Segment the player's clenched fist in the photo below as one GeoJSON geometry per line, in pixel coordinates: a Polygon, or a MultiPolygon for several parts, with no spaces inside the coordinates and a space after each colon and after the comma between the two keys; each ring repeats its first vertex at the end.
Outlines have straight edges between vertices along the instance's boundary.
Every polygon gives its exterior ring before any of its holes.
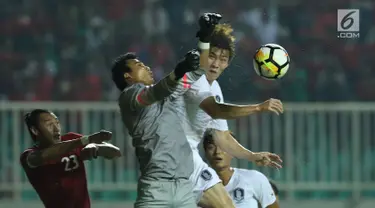
{"type": "Polygon", "coordinates": [[[104,130],[100,130],[102,131],[93,134],[88,137],[89,141],[89,143],[93,143],[100,144],[103,142],[108,141],[112,138],[112,132],[104,130]]]}
{"type": "Polygon", "coordinates": [[[211,37],[212,33],[213,32],[215,27],[219,22],[222,17],[220,14],[214,13],[204,13],[199,19],[198,23],[199,25],[199,30],[196,35],[196,37],[198,37],[200,41],[206,43],[210,42],[211,37]]]}
{"type": "Polygon", "coordinates": [[[197,70],[200,68],[200,53],[196,50],[190,50],[185,56],[177,65],[174,71],[177,80],[183,77],[185,73],[197,70]]]}
{"type": "Polygon", "coordinates": [[[268,100],[264,102],[259,105],[260,109],[260,111],[270,111],[276,113],[278,115],[284,111],[282,102],[280,100],[271,98],[271,99],[268,100]]]}
{"type": "Polygon", "coordinates": [[[200,53],[196,50],[190,50],[185,56],[185,58],[183,62],[186,67],[185,69],[187,73],[188,72],[198,70],[200,65],[200,53]]]}

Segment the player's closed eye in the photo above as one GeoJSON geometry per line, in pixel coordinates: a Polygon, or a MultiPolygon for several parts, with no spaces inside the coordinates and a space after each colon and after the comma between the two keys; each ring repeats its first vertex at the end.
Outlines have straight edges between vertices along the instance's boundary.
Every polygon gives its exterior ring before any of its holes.
{"type": "Polygon", "coordinates": [[[140,67],[144,67],[146,66],[142,63],[140,62],[136,64],[136,65],[140,67]]]}

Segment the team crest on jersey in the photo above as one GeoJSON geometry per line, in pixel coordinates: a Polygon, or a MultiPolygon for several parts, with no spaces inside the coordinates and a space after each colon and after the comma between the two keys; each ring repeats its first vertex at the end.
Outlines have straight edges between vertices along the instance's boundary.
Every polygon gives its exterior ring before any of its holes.
{"type": "Polygon", "coordinates": [[[219,95],[216,95],[215,98],[217,102],[221,102],[221,99],[219,95]]]}
{"type": "Polygon", "coordinates": [[[234,198],[235,201],[239,202],[243,200],[244,198],[244,193],[245,195],[244,189],[240,188],[236,188],[233,192],[234,198]]]}
{"type": "Polygon", "coordinates": [[[207,170],[203,170],[201,174],[201,177],[206,181],[208,181],[212,179],[212,174],[207,170]]]}

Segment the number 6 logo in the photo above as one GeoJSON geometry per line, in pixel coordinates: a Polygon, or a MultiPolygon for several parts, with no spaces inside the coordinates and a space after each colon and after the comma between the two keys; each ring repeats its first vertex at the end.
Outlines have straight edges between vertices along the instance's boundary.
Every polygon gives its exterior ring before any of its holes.
{"type": "Polygon", "coordinates": [[[63,157],[61,160],[62,163],[65,163],[65,171],[71,171],[76,169],[80,166],[76,155],[71,155],[67,157],[63,157]]]}
{"type": "Polygon", "coordinates": [[[360,22],[360,10],[358,9],[338,9],[337,12],[337,31],[340,32],[359,32],[360,22]]]}
{"type": "Polygon", "coordinates": [[[352,27],[354,23],[354,19],[351,16],[352,14],[356,12],[357,11],[353,11],[351,12],[350,12],[346,15],[345,15],[340,23],[341,27],[345,30],[346,30],[352,27]],[[344,24],[347,22],[349,21],[349,23],[348,24],[344,24]]]}

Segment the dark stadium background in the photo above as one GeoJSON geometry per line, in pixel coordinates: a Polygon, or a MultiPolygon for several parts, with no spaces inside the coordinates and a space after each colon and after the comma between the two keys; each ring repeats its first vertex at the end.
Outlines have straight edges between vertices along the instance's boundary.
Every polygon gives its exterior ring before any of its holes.
{"type": "MultiPolygon", "coordinates": [[[[13,176],[20,171],[16,161],[18,152],[27,145],[28,136],[20,119],[25,110],[34,106],[46,106],[65,119],[66,130],[84,132],[106,127],[116,132],[122,130],[122,125],[111,121],[117,111],[114,103],[117,99],[118,93],[110,78],[110,68],[112,59],[125,51],[134,51],[151,67],[157,79],[169,72],[177,61],[186,51],[195,46],[196,17],[203,11],[215,11],[223,14],[223,21],[233,25],[237,39],[237,55],[219,81],[227,101],[238,103],[251,103],[272,97],[281,99],[289,112],[277,120],[269,115],[241,119],[230,124],[235,132],[242,137],[241,142],[256,150],[267,150],[281,153],[287,163],[281,172],[264,170],[280,184],[284,207],[306,207],[314,202],[313,207],[354,208],[359,203],[364,207],[373,207],[371,200],[375,200],[375,163],[370,161],[375,155],[375,133],[372,129],[375,123],[375,105],[369,101],[375,101],[375,3],[371,0],[317,0],[313,1],[293,0],[214,0],[66,0],[62,1],[42,0],[2,0],[0,4],[0,122],[1,126],[0,181],[0,206],[4,201],[6,207],[23,207],[22,203],[37,203],[37,199],[31,188],[24,188],[25,180],[19,181],[13,176]],[[291,59],[290,71],[283,79],[276,81],[266,81],[257,76],[252,67],[252,57],[256,48],[265,43],[279,43],[289,52],[291,59]],[[337,39],[337,9],[360,9],[360,39],[337,39]],[[42,102],[59,101],[55,103],[39,104],[42,102]],[[306,206],[299,200],[307,200],[306,206]],[[68,104],[59,102],[74,101],[68,104]],[[18,135],[15,131],[24,132],[18,135]]],[[[97,179],[90,181],[92,199],[105,207],[105,203],[131,203],[135,196],[134,189],[123,191],[124,184],[136,182],[136,166],[128,140],[123,147],[127,153],[124,168],[126,181],[117,181],[108,176],[97,179]],[[112,184],[101,189],[101,184],[108,181],[112,184]]],[[[100,164],[100,169],[106,167],[117,172],[115,165],[100,164]]],[[[251,167],[245,162],[237,162],[239,167],[251,167]]],[[[115,142],[124,139],[117,136],[115,142]]],[[[89,170],[96,170],[90,165],[89,170]]]]}

